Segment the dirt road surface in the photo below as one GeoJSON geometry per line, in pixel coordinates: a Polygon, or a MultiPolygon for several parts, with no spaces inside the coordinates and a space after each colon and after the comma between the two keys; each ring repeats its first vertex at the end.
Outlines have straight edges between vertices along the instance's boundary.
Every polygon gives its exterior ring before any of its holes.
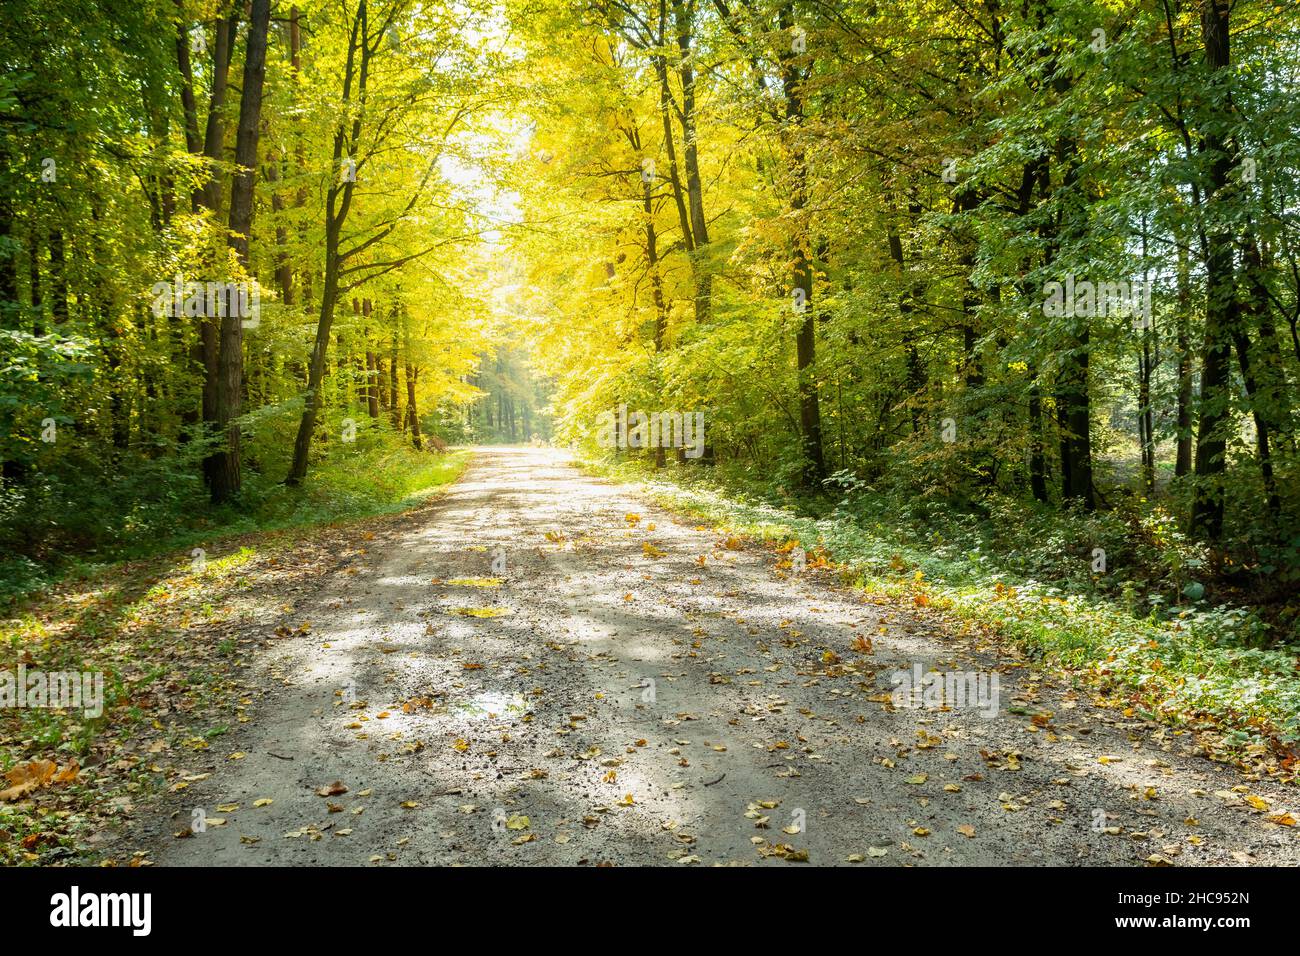
{"type": "Polygon", "coordinates": [[[1005,865],[1296,864],[1297,834],[1266,819],[1296,802],[1292,794],[1196,756],[1189,738],[1116,712],[1034,673],[1015,657],[895,605],[873,603],[826,572],[781,570],[782,556],[649,505],[628,488],[586,476],[550,449],[482,448],[460,482],[420,518],[382,531],[267,618],[252,616],[242,628],[282,632],[250,661],[247,678],[266,690],[252,717],[190,763],[194,783],[140,811],[121,843],[162,865],[796,865],[1005,865]],[[893,674],[917,669],[999,678],[997,707],[895,707],[893,674]],[[1249,804],[1248,795],[1268,801],[1268,814],[1249,804]]]}

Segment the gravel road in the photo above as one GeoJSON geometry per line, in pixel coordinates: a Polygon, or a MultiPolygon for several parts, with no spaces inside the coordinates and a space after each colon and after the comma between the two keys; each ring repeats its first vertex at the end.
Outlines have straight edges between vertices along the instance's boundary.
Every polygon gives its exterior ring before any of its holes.
{"type": "Polygon", "coordinates": [[[1300,804],[1293,793],[1196,756],[1190,737],[1100,707],[978,636],[959,636],[918,612],[846,590],[831,573],[778,568],[784,557],[637,500],[634,489],[587,477],[551,449],[484,448],[458,483],[419,518],[358,535],[366,553],[348,556],[277,610],[286,625],[251,661],[246,677],[264,690],[250,720],[190,763],[195,782],[139,811],[123,842],[161,865],[796,865],[1116,865],[1297,864],[1297,832],[1267,820],[1300,804]],[[896,706],[894,676],[936,672],[998,685],[997,699],[948,707],[896,706]],[[203,830],[183,837],[197,811],[203,830]]]}

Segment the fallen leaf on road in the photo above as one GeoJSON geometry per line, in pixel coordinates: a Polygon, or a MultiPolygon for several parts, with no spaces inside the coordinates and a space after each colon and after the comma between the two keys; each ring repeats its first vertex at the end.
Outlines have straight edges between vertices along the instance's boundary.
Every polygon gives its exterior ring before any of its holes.
{"type": "Polygon", "coordinates": [[[453,608],[448,612],[455,615],[479,618],[492,618],[509,615],[513,612],[511,608],[499,607],[477,607],[453,608]]]}

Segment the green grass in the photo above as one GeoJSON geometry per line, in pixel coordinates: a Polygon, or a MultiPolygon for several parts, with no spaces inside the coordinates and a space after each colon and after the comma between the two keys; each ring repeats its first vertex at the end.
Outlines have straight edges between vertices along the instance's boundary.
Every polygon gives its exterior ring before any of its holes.
{"type": "Polygon", "coordinates": [[[934,608],[967,625],[988,628],[1019,644],[1030,657],[1069,673],[1120,705],[1175,726],[1217,729],[1230,751],[1260,757],[1300,742],[1300,642],[1277,634],[1250,609],[1188,597],[1202,592],[1199,551],[1179,537],[1158,513],[1143,521],[1124,515],[1085,515],[1034,509],[1030,504],[989,498],[975,511],[961,511],[943,502],[850,487],[834,495],[783,499],[732,471],[673,467],[655,474],[641,462],[596,461],[586,467],[618,479],[640,481],[645,492],[667,506],[693,514],[721,528],[775,544],[795,541],[810,554],[823,552],[851,583],[870,592],[934,608]],[[1093,573],[1093,547],[1107,550],[1108,573],[1093,573]]]}
{"type": "MultiPolygon", "coordinates": [[[[471,455],[465,451],[438,454],[417,451],[393,436],[380,434],[365,436],[353,446],[337,446],[330,455],[313,464],[305,484],[291,488],[279,481],[285,469],[278,459],[261,471],[247,467],[239,501],[218,508],[209,504],[195,467],[180,474],[149,463],[98,493],[74,485],[60,487],[45,501],[27,503],[28,521],[42,521],[54,527],[35,554],[16,554],[0,560],[0,610],[68,577],[87,577],[121,561],[145,559],[169,552],[200,547],[206,550],[223,539],[252,532],[299,528],[407,510],[459,477],[471,455]]],[[[9,520],[24,520],[22,511],[9,520]]]]}

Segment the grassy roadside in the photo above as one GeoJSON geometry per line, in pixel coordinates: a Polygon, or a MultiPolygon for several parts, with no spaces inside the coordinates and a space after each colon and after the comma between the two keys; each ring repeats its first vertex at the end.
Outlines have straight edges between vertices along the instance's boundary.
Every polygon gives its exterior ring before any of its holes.
{"type": "Polygon", "coordinates": [[[0,789],[22,785],[22,772],[43,776],[31,790],[0,799],[0,865],[76,862],[97,833],[131,810],[136,799],[161,787],[185,788],[184,756],[220,747],[220,739],[235,723],[248,721],[262,690],[240,678],[247,657],[277,635],[311,628],[294,613],[292,593],[309,588],[312,578],[364,551],[379,529],[425,507],[461,475],[472,454],[460,451],[440,456],[387,450],[367,461],[322,468],[300,492],[284,490],[237,519],[177,534],[130,560],[75,567],[56,583],[0,611],[0,670],[91,673],[103,675],[103,714],[31,706],[0,709],[0,789]]]}
{"type": "MultiPolygon", "coordinates": [[[[1045,554],[1058,546],[1074,568],[1081,543],[1067,539],[1086,532],[1078,526],[1042,527],[1031,516],[1020,514],[1015,540],[990,548],[991,533],[958,516],[930,510],[921,515],[899,501],[882,508],[846,496],[837,502],[775,503],[759,491],[738,488],[696,471],[649,472],[641,462],[583,462],[591,473],[637,484],[645,494],[665,506],[787,551],[803,547],[809,566],[836,569],[849,584],[906,605],[939,612],[957,627],[977,627],[1018,644],[1025,654],[1091,690],[1097,701],[1195,733],[1210,756],[1294,783],[1300,727],[1300,646],[1260,646],[1262,624],[1248,610],[1181,597],[1175,602],[1136,593],[1149,585],[1137,575],[1100,584],[1090,575],[1053,574],[1045,554]]],[[[1125,555],[1123,542],[1113,541],[1112,554],[1125,555]]]]}

